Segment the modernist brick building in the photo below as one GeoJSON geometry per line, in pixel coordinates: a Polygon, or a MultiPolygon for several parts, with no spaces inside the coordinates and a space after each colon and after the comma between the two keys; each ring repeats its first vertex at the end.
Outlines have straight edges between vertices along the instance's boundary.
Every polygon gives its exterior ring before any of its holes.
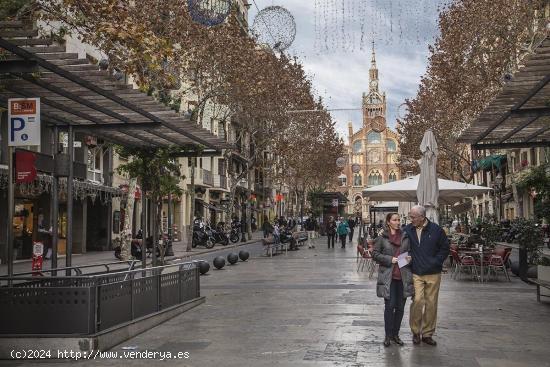
{"type": "Polygon", "coordinates": [[[351,121],[348,126],[349,134],[347,149],[347,162],[339,178],[341,191],[345,193],[349,200],[347,211],[348,214],[360,215],[367,220],[369,211],[368,199],[363,197],[362,192],[364,188],[401,179],[399,170],[396,164],[399,146],[399,135],[387,126],[386,115],[387,108],[385,92],[379,92],[379,77],[374,49],[373,47],[371,66],[369,73],[369,93],[363,93],[362,105],[363,121],[362,128],[354,133],[351,121]]]}

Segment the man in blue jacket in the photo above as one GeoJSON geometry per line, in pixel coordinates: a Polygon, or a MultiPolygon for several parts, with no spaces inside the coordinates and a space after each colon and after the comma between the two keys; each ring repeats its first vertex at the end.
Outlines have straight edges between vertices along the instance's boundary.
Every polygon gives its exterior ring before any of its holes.
{"type": "Polygon", "coordinates": [[[413,343],[419,345],[421,341],[429,345],[435,346],[436,342],[432,337],[436,328],[438,296],[440,285],[443,264],[449,254],[449,241],[443,229],[438,225],[426,219],[426,209],[422,206],[414,206],[409,213],[411,223],[405,227],[404,236],[408,236],[410,241],[410,255],[412,259],[412,268],[414,289],[415,293],[410,310],[410,325],[413,335],[413,343]]]}

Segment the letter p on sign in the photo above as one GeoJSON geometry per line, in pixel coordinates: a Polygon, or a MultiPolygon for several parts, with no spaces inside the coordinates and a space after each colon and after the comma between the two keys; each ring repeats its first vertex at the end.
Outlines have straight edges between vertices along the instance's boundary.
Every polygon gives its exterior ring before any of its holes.
{"type": "MultiPolygon", "coordinates": [[[[10,120],[10,142],[12,142],[16,140],[16,132],[18,132],[25,129],[25,120],[24,118],[16,117],[11,117],[10,120]]],[[[27,140],[28,136],[22,137],[24,136],[21,136],[21,140],[27,140]]],[[[25,134],[20,134],[23,135],[27,135],[25,134]]]]}
{"type": "Polygon", "coordinates": [[[9,137],[8,146],[40,146],[40,98],[26,98],[28,99],[17,98],[17,99],[8,99],[8,135],[9,137]]]}

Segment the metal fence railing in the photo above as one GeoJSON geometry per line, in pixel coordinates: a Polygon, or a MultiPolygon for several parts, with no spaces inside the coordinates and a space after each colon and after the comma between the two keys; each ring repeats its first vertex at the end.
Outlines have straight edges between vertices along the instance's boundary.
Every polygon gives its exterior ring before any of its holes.
{"type": "MultiPolygon", "coordinates": [[[[24,276],[40,275],[41,276],[56,276],[58,272],[61,275],[68,274],[77,276],[84,275],[101,274],[124,270],[133,270],[141,266],[141,261],[137,260],[128,260],[126,261],[118,261],[106,263],[101,263],[75,266],[71,267],[66,267],[19,273],[14,274],[13,278],[24,276]]],[[[7,278],[7,275],[0,275],[0,284],[3,282],[2,278],[7,278]]]]}
{"type": "Polygon", "coordinates": [[[198,268],[193,261],[156,267],[76,276],[57,276],[31,277],[24,275],[0,277],[0,335],[90,335],[110,328],[166,309],[200,297],[200,284],[198,268]]]}

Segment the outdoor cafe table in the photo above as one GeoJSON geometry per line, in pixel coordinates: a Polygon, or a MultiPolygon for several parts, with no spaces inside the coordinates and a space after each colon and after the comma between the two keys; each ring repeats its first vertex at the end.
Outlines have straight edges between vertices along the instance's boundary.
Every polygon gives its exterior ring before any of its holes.
{"type": "Polygon", "coordinates": [[[480,266],[480,282],[484,282],[484,256],[491,255],[492,255],[496,252],[492,249],[483,249],[479,248],[481,249],[464,250],[460,251],[459,249],[459,254],[468,255],[472,256],[479,257],[480,261],[479,260],[480,266]]]}

